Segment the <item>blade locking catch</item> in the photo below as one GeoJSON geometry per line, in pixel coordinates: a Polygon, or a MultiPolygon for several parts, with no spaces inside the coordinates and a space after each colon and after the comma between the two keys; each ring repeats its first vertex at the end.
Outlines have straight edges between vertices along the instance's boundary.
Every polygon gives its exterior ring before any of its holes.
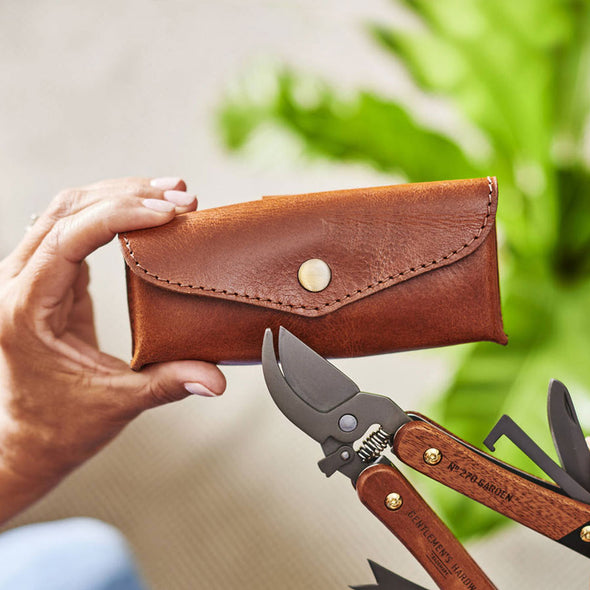
{"type": "Polygon", "coordinates": [[[332,475],[342,467],[353,461],[356,453],[352,447],[348,446],[342,446],[336,451],[328,455],[319,461],[318,465],[321,471],[328,477],[332,475]]]}

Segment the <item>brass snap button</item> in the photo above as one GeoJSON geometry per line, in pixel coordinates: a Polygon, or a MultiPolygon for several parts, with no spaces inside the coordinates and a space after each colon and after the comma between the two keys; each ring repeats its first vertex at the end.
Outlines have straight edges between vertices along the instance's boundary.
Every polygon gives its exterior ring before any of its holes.
{"type": "Polygon", "coordinates": [[[298,278],[299,282],[303,288],[311,292],[319,292],[325,289],[329,284],[331,280],[331,270],[327,263],[320,259],[309,259],[301,264],[298,271],[298,278]]]}

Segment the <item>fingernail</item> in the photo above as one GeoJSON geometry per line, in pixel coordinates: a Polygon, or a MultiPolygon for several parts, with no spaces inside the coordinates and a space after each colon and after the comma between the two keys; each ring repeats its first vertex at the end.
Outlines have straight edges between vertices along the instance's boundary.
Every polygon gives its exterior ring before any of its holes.
{"type": "Polygon", "coordinates": [[[168,201],[178,206],[187,206],[192,203],[195,199],[195,195],[190,194],[183,191],[173,190],[168,190],[164,192],[164,198],[168,201]]]}
{"type": "Polygon", "coordinates": [[[141,202],[144,206],[150,209],[161,212],[169,212],[175,210],[175,205],[167,201],[158,199],[145,199],[141,202]]]}
{"type": "Polygon", "coordinates": [[[184,383],[185,388],[189,393],[209,397],[217,397],[217,395],[202,384],[195,382],[184,383]]]}
{"type": "Polygon", "coordinates": [[[150,184],[152,187],[164,190],[173,189],[183,180],[179,177],[161,177],[159,178],[155,178],[150,181],[150,184]]]}

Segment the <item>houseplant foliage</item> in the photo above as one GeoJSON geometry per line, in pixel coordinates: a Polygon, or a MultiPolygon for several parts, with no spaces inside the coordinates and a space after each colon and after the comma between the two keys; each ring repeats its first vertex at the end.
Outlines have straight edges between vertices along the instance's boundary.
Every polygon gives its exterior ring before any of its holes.
{"type": "MultiPolygon", "coordinates": [[[[273,91],[261,97],[246,84],[239,84],[226,96],[220,111],[221,130],[226,145],[233,150],[243,149],[262,129],[281,128],[297,138],[311,156],[365,164],[412,182],[497,175],[500,187],[499,223],[501,251],[501,283],[504,321],[510,344],[505,348],[485,342],[463,347],[454,378],[430,411],[431,416],[461,437],[478,445],[502,413],[508,413],[546,450],[552,447],[545,414],[545,394],[550,377],[562,379],[569,387],[584,425],[590,406],[590,182],[588,141],[590,92],[590,2],[569,0],[398,0],[419,19],[420,25],[408,31],[374,22],[364,26],[378,46],[404,67],[418,89],[429,95],[442,98],[480,139],[480,149],[471,149],[465,137],[442,133],[422,122],[410,106],[368,90],[344,91],[286,66],[273,70],[273,91]]],[[[507,522],[503,517],[435,483],[430,493],[441,515],[462,539],[487,533],[507,522]]],[[[497,452],[502,459],[537,474],[536,468],[507,441],[498,443],[497,452]]]]}

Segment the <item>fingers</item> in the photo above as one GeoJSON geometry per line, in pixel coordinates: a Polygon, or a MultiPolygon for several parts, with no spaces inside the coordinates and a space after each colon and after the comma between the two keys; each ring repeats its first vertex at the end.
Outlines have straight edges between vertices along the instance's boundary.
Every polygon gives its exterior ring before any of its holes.
{"type": "Polygon", "coordinates": [[[158,189],[165,190],[175,190],[186,191],[187,187],[185,181],[179,177],[160,177],[156,178],[136,177],[124,177],[126,178],[106,179],[92,184],[87,188],[108,188],[119,187],[122,185],[130,185],[139,184],[145,186],[151,186],[158,189]]]}
{"type": "Polygon", "coordinates": [[[190,395],[198,395],[206,397],[215,397],[221,395],[226,387],[226,378],[216,365],[202,361],[175,361],[151,365],[139,372],[129,371],[126,387],[130,392],[128,396],[133,400],[134,410],[141,411],[186,398],[190,395]]]}
{"type": "Polygon", "coordinates": [[[113,239],[117,233],[162,225],[170,221],[176,215],[176,209],[174,204],[164,200],[149,198],[143,200],[128,196],[122,198],[114,197],[96,202],[75,214],[59,219],[42,240],[22,272],[24,284],[27,289],[28,304],[32,301],[46,307],[51,307],[59,303],[67,291],[73,287],[80,269],[80,264],[90,253],[113,239]]]}
{"type": "Polygon", "coordinates": [[[75,214],[101,200],[116,197],[135,197],[141,199],[167,200],[175,205],[177,214],[195,210],[198,204],[194,195],[186,193],[186,184],[181,178],[173,177],[165,177],[152,179],[136,177],[129,178],[106,180],[78,189],[68,189],[57,195],[48,208],[39,218],[32,227],[28,229],[22,241],[11,255],[11,270],[13,275],[18,274],[46,236],[58,220],[75,214]]]}
{"type": "Polygon", "coordinates": [[[191,395],[197,395],[205,397],[217,397],[226,390],[226,378],[219,368],[213,363],[195,360],[174,361],[149,365],[139,372],[130,370],[126,362],[100,351],[71,334],[66,334],[62,340],[69,349],[65,354],[72,360],[83,364],[88,369],[92,369],[95,377],[92,381],[92,389],[97,393],[92,396],[102,404],[108,398],[108,405],[114,409],[119,419],[127,420],[148,409],[183,399],[191,395]]]}
{"type": "Polygon", "coordinates": [[[88,265],[85,261],[81,263],[81,267],[72,289],[73,295],[73,304],[68,317],[69,330],[84,342],[91,345],[94,349],[98,348],[98,344],[95,326],[93,321],[88,322],[88,318],[93,318],[93,303],[88,288],[90,278],[88,265]]]}

